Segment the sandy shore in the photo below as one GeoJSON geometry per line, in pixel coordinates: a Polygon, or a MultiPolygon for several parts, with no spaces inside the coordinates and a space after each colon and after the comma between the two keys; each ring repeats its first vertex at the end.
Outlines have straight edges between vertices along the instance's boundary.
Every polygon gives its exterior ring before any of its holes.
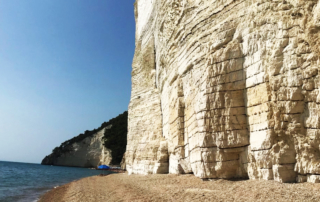
{"type": "Polygon", "coordinates": [[[320,201],[320,184],[303,183],[301,184],[283,184],[272,181],[263,181],[249,180],[235,181],[225,180],[203,181],[191,175],[148,175],[148,176],[120,174],[113,174],[106,176],[96,176],[82,179],[62,186],[52,190],[41,197],[40,202],[87,202],[92,201],[96,202],[103,201],[320,201]]]}

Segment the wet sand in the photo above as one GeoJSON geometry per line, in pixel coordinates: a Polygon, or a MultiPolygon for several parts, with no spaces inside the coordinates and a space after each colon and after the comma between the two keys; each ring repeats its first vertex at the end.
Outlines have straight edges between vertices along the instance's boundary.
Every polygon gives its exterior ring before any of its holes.
{"type": "Polygon", "coordinates": [[[204,181],[191,175],[129,175],[121,173],[119,174],[113,174],[105,176],[97,176],[85,178],[67,184],[50,191],[41,197],[40,202],[84,202],[115,201],[320,201],[320,184],[305,183],[297,184],[284,184],[272,181],[244,180],[237,181],[225,180],[220,179],[211,181],[204,181]]]}

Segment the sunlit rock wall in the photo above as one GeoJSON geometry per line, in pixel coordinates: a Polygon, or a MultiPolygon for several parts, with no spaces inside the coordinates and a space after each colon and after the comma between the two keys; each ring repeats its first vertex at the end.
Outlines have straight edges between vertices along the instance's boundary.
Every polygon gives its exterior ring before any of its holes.
{"type": "Polygon", "coordinates": [[[136,30],[136,50],[133,63],[132,80],[132,95],[129,107],[129,118],[128,141],[126,156],[126,165],[129,173],[149,174],[154,173],[192,173],[199,178],[243,178],[273,180],[281,182],[320,182],[320,95],[319,91],[320,81],[318,73],[320,65],[320,1],[316,0],[159,0],[137,0],[135,4],[136,30]]]}
{"type": "Polygon", "coordinates": [[[63,152],[57,157],[54,153],[44,158],[41,164],[48,165],[66,166],[79,167],[88,167],[90,168],[99,166],[104,164],[109,165],[112,160],[111,150],[105,148],[103,144],[104,142],[102,139],[104,135],[105,130],[112,127],[111,125],[105,128],[104,128],[91,136],[84,139],[78,142],[76,142],[69,146],[71,149],[67,152],[63,152]]]}

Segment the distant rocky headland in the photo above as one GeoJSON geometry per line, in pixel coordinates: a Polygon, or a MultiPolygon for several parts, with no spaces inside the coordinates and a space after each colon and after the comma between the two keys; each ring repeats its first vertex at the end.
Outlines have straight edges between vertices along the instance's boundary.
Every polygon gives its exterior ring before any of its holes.
{"type": "Polygon", "coordinates": [[[53,149],[52,153],[43,159],[41,164],[46,165],[68,166],[79,167],[87,167],[89,168],[104,164],[109,165],[120,165],[123,156],[125,152],[127,141],[127,123],[128,115],[127,111],[118,116],[104,123],[98,128],[90,131],[88,130],[81,134],[73,138],[62,143],[60,146],[53,149]]]}

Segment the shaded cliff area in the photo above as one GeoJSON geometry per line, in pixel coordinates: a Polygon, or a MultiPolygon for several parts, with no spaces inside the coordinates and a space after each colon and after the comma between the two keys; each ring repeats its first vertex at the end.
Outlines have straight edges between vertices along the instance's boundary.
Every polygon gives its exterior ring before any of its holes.
{"type": "Polygon", "coordinates": [[[83,133],[64,142],[58,147],[54,148],[51,154],[47,156],[43,159],[41,164],[44,165],[72,166],[79,167],[95,167],[102,164],[106,164],[119,165],[121,161],[126,148],[127,140],[127,120],[128,114],[126,110],[125,112],[112,119],[107,122],[102,123],[100,127],[96,129],[92,130],[87,130],[83,133]]]}
{"type": "Polygon", "coordinates": [[[128,117],[128,113],[126,110],[124,113],[112,119],[107,122],[107,125],[112,125],[112,127],[104,132],[103,143],[105,147],[111,150],[112,157],[111,164],[115,165],[119,165],[121,161],[126,149],[127,139],[127,133],[128,117]]]}

